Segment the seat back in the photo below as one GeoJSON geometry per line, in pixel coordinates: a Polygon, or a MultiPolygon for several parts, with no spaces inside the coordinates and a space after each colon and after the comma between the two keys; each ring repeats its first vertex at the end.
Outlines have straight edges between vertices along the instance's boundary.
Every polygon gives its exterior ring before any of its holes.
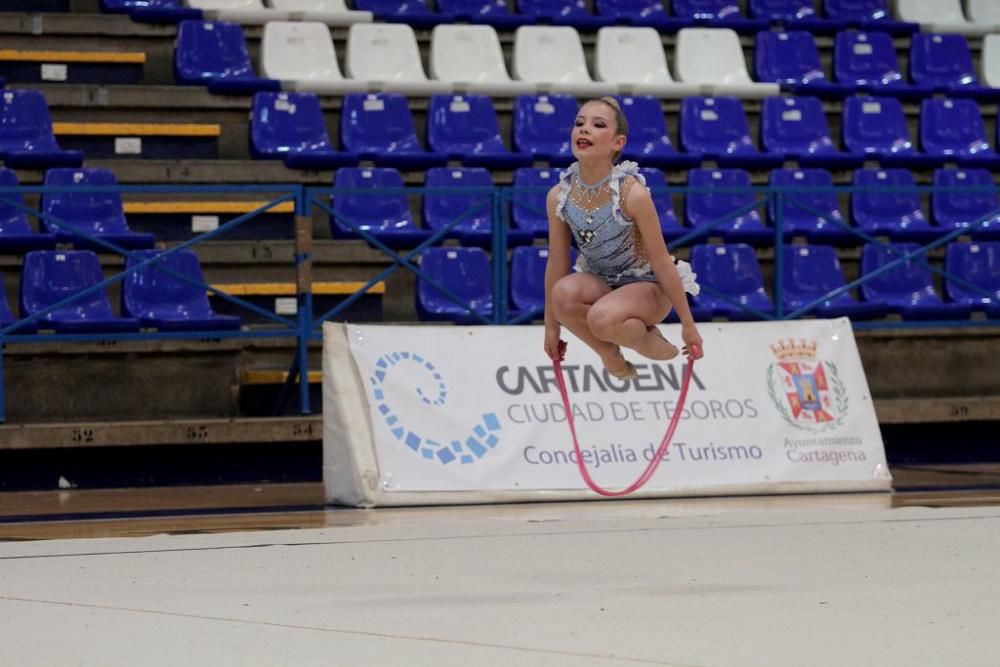
{"type": "Polygon", "coordinates": [[[270,78],[288,81],[304,80],[313,81],[342,80],[342,76],[329,29],[325,24],[317,22],[300,22],[270,21],[264,27],[261,43],[261,69],[264,75],[270,78]]]}
{"type": "Polygon", "coordinates": [[[0,151],[42,151],[59,150],[53,133],[52,123],[45,97],[40,92],[33,90],[15,90],[3,89],[0,93],[0,151]]]}
{"type": "Polygon", "coordinates": [[[178,26],[174,62],[176,79],[180,82],[199,83],[215,78],[249,78],[255,76],[242,28],[239,24],[219,21],[184,20],[178,26]]]}
{"type": "Polygon", "coordinates": [[[851,97],[844,101],[842,121],[843,140],[848,150],[857,153],[874,154],[912,153],[915,149],[909,135],[902,105],[898,99],[886,97],[873,98],[869,97],[851,97]]]}
{"type": "MultiPolygon", "coordinates": [[[[992,34],[983,36],[981,58],[981,75],[983,83],[988,86],[996,88],[1000,87],[1000,34],[992,34]]],[[[1000,17],[999,15],[995,23],[1000,24],[1000,17]]],[[[1000,4],[997,4],[998,12],[1000,12],[1000,4]]]]}
{"type": "Polygon", "coordinates": [[[568,95],[541,95],[539,96],[519,96],[515,102],[512,137],[515,150],[522,153],[566,154],[571,154],[570,135],[579,107],[576,97],[568,95]]]}
{"type": "Polygon", "coordinates": [[[514,193],[512,200],[512,220],[515,226],[520,229],[541,233],[548,231],[548,223],[546,205],[546,197],[548,189],[558,184],[560,171],[556,169],[518,168],[514,174],[513,184],[514,188],[535,188],[539,192],[523,193],[514,193]]]}
{"type": "Polygon", "coordinates": [[[680,141],[685,151],[722,155],[758,152],[749,131],[749,125],[741,103],[735,97],[687,97],[682,101],[680,119],[680,141]]]}
{"type": "MultiPolygon", "coordinates": [[[[734,189],[749,188],[751,184],[749,173],[741,169],[693,169],[689,171],[688,187],[707,191],[689,193],[685,198],[686,216],[692,228],[707,226],[741,208],[750,204],[754,199],[754,194],[750,191],[724,191],[734,189]]],[[[742,226],[751,221],[760,222],[760,216],[757,209],[753,210],[715,227],[715,231],[730,229],[736,226],[742,226]]]]}
{"type": "MultiPolygon", "coordinates": [[[[82,192],[67,191],[43,194],[40,207],[43,215],[43,225],[49,233],[72,234],[69,229],[55,225],[45,218],[52,218],[91,233],[100,234],[126,233],[130,231],[126,222],[120,193],[112,191],[94,192],[82,192]]],[[[55,187],[114,187],[118,185],[113,171],[101,168],[57,168],[48,170],[45,174],[44,185],[55,187]]]]}
{"type": "Polygon", "coordinates": [[[665,118],[659,99],[651,96],[625,96],[619,98],[620,105],[628,123],[629,129],[626,151],[629,155],[643,156],[652,154],[657,155],[676,152],[670,140],[665,118]]]}
{"type": "Polygon", "coordinates": [[[810,18],[816,15],[814,0],[749,0],[749,11],[751,16],[755,18],[780,19],[797,19],[810,18]]]}
{"type": "MultiPolygon", "coordinates": [[[[946,252],[945,271],[991,294],[988,303],[1000,304],[1000,241],[987,243],[950,243],[946,252]]],[[[944,285],[945,291],[952,301],[970,304],[983,304],[988,302],[984,295],[946,277],[944,285]]]]}
{"type": "Polygon", "coordinates": [[[266,0],[272,8],[284,10],[295,11],[321,12],[330,14],[337,13],[350,13],[345,0],[266,0]]]}
{"type": "Polygon", "coordinates": [[[619,18],[639,18],[643,19],[656,18],[664,18],[668,16],[667,10],[663,0],[596,0],[595,5],[597,15],[619,18]]]}
{"type": "Polygon", "coordinates": [[[841,83],[856,85],[900,85],[905,84],[891,36],[881,32],[865,32],[843,31],[836,35],[834,51],[834,77],[841,83]]]}
{"type": "Polygon", "coordinates": [[[379,15],[403,18],[410,16],[419,16],[431,13],[431,11],[424,0],[355,0],[355,8],[358,10],[369,11],[379,15]]]}
{"type": "Polygon", "coordinates": [[[250,123],[251,152],[257,157],[279,157],[290,154],[332,150],[318,98],[313,93],[259,92],[254,95],[250,123]]]}
{"type": "MultiPolygon", "coordinates": [[[[17,207],[17,205],[25,206],[22,193],[0,194],[0,236],[7,234],[23,234],[32,232],[25,211],[17,207]]],[[[8,168],[0,167],[0,187],[18,187],[19,183],[15,172],[8,168]]]]}
{"type": "Polygon", "coordinates": [[[961,0],[895,0],[896,13],[900,20],[910,22],[926,24],[942,23],[953,24],[959,24],[968,23],[962,8],[961,0]]]}
{"type": "Polygon", "coordinates": [[[443,24],[435,27],[432,33],[430,61],[430,74],[436,79],[452,82],[510,82],[510,77],[506,68],[504,57],[496,30],[490,25],[449,25],[443,24]]]}
{"type": "MultiPolygon", "coordinates": [[[[852,193],[851,201],[852,214],[856,224],[861,227],[871,229],[899,226],[926,225],[927,221],[921,206],[919,193],[915,189],[911,191],[882,191],[876,190],[852,193]]],[[[857,169],[854,173],[853,185],[858,188],[900,188],[915,187],[915,182],[911,171],[907,169],[857,169]]]]}
{"type": "MultiPolygon", "coordinates": [[[[100,263],[96,254],[88,250],[60,251],[35,251],[25,254],[20,287],[21,313],[23,317],[30,316],[101,282],[103,278],[100,263]]],[[[91,319],[100,320],[114,317],[106,290],[97,290],[44,316],[43,321],[62,319],[91,319]]]]}
{"type": "Polygon", "coordinates": [[[484,95],[436,95],[431,97],[428,109],[428,120],[427,137],[431,150],[442,153],[464,155],[485,152],[506,152],[506,148],[500,136],[498,119],[491,98],[484,95]]]}
{"type": "Polygon", "coordinates": [[[340,136],[341,143],[348,151],[359,153],[390,150],[403,151],[419,151],[423,149],[417,137],[413,119],[406,99],[403,95],[390,93],[346,94],[342,100],[340,136]]]}
{"type": "MultiPolygon", "coordinates": [[[[843,221],[836,193],[832,190],[827,192],[812,191],[783,193],[781,200],[781,215],[785,229],[792,231],[802,231],[824,226],[835,226],[837,221],[843,221]]],[[[834,184],[832,176],[828,170],[816,168],[807,169],[777,169],[771,172],[770,182],[772,186],[794,188],[832,188],[834,184]]],[[[772,221],[776,223],[778,218],[778,207],[773,197],[769,202],[769,215],[772,221]]]]}
{"type": "MultiPolygon", "coordinates": [[[[665,192],[651,193],[652,200],[660,222],[661,230],[666,231],[675,230],[681,226],[675,213],[670,193],[665,192]]],[[[647,186],[650,190],[667,188],[668,186],[665,176],[661,170],[652,168],[641,168],[640,172],[644,178],[647,186]]]]}
{"type": "Polygon", "coordinates": [[[769,98],[764,100],[761,116],[761,133],[762,143],[767,151],[779,153],[807,154],[833,152],[838,150],[831,137],[828,123],[819,99],[814,97],[797,97],[793,98],[769,98]]]}
{"type": "MultiPolygon", "coordinates": [[[[422,271],[468,304],[478,313],[488,315],[493,308],[492,271],[489,258],[484,250],[479,248],[429,248],[423,251],[420,262],[422,271]]],[[[467,314],[462,307],[449,299],[422,277],[417,277],[417,292],[418,306],[425,316],[463,317],[467,314]]]]}
{"type": "Polygon", "coordinates": [[[782,283],[786,302],[799,302],[803,305],[845,285],[845,279],[835,250],[829,246],[815,245],[811,246],[784,246],[782,250],[783,268],[782,283]]]}
{"type": "Polygon", "coordinates": [[[510,14],[506,0],[437,0],[437,5],[440,13],[462,17],[483,17],[506,16],[510,14]]]}
{"type": "MultiPolygon", "coordinates": [[[[442,192],[438,193],[428,192],[423,196],[423,225],[429,229],[438,231],[461,216],[462,220],[453,230],[468,231],[485,231],[491,229],[491,196],[487,193],[442,192]]],[[[489,171],[484,168],[461,168],[437,167],[427,171],[425,184],[427,188],[454,189],[488,189],[493,187],[492,179],[489,171]]]]}
{"type": "MultiPolygon", "coordinates": [[[[203,284],[204,277],[196,254],[190,250],[180,250],[164,256],[160,261],[148,265],[129,274],[124,281],[122,296],[123,315],[141,318],[153,318],[167,315],[175,317],[180,316],[191,319],[212,318],[214,314],[205,289],[187,282],[160,269],[164,268],[203,284]]],[[[141,250],[133,253],[126,262],[126,268],[131,268],[147,260],[163,255],[163,250],[141,250]]]]}
{"type": "Polygon", "coordinates": [[[933,193],[931,199],[932,216],[942,227],[951,228],[967,226],[990,214],[994,214],[988,226],[996,228],[1000,214],[996,214],[1000,206],[1000,200],[996,192],[993,176],[988,169],[937,169],[934,174],[934,186],[945,188],[958,188],[967,187],[990,188],[989,191],[964,192],[958,191],[933,193]]]}
{"type": "Polygon", "coordinates": [[[187,5],[190,7],[203,10],[263,10],[265,9],[263,0],[186,0],[187,5]]]}
{"type": "Polygon", "coordinates": [[[915,33],[911,38],[910,53],[910,75],[914,83],[933,86],[956,86],[977,85],[978,81],[970,50],[964,36],[956,34],[915,33]]]}
{"type": "MultiPolygon", "coordinates": [[[[14,322],[16,318],[14,316],[9,306],[4,285],[2,279],[0,279],[0,328],[6,327],[14,322]]],[[[23,333],[23,331],[19,331],[18,333],[23,333]]]]}
{"type": "Polygon", "coordinates": [[[724,245],[701,245],[693,247],[691,253],[691,264],[700,284],[720,292],[741,303],[748,303],[753,297],[762,295],[767,298],[760,266],[753,248],[745,244],[726,244],[724,245]]]}
{"type": "Polygon", "coordinates": [[[685,18],[702,19],[729,18],[738,17],[741,13],[740,4],[734,0],[673,0],[672,4],[675,15],[685,18]]]}
{"type": "Polygon", "coordinates": [[[805,31],[788,31],[786,32],[761,32],[756,35],[754,57],[756,78],[760,81],[793,84],[805,84],[826,79],[820,60],[819,52],[812,34],[805,31]]]}
{"type": "Polygon", "coordinates": [[[544,308],[546,298],[544,278],[549,255],[549,248],[541,246],[520,246],[513,249],[512,253],[510,279],[512,304],[515,309],[525,311],[544,308]]]}
{"type": "Polygon", "coordinates": [[[656,83],[669,84],[673,81],[668,68],[666,57],[658,31],[650,27],[627,27],[615,26],[598,29],[595,56],[595,73],[598,80],[615,83],[630,84],[656,83]]]}
{"type": "Polygon", "coordinates": [[[675,65],[678,81],[702,84],[742,84],[751,82],[739,37],[731,28],[684,28],[679,31],[676,44],[675,65]]]}
{"type": "Polygon", "coordinates": [[[832,19],[851,21],[858,21],[885,20],[890,18],[886,0],[823,0],[825,14],[832,19]]]}
{"type": "Polygon", "coordinates": [[[427,80],[413,27],[405,24],[355,23],[349,29],[345,68],[348,76],[355,79],[373,81],[389,81],[422,82],[427,80]]]}
{"type": "Polygon", "coordinates": [[[519,13],[526,16],[531,16],[540,18],[555,19],[585,16],[591,16],[584,0],[517,0],[519,13]]]}
{"type": "Polygon", "coordinates": [[[515,39],[512,70],[516,79],[536,83],[588,83],[592,81],[586,63],[583,47],[578,33],[574,28],[566,26],[521,26],[515,32],[515,39]]]}
{"type": "MultiPolygon", "coordinates": [[[[933,286],[930,268],[917,259],[913,259],[872,278],[861,284],[862,293],[867,301],[882,301],[892,304],[908,304],[920,296],[938,296],[933,286]]],[[[896,243],[887,247],[880,244],[868,244],[862,249],[861,264],[861,272],[863,276],[869,274],[906,254],[917,250],[919,246],[914,243],[896,243]]]]}
{"type": "Polygon", "coordinates": [[[995,25],[1000,24],[1000,4],[992,0],[966,0],[966,9],[969,19],[976,23],[988,25],[995,25]]]}
{"type": "Polygon", "coordinates": [[[935,155],[957,155],[964,156],[980,154],[988,154],[993,152],[987,138],[982,116],[977,101],[970,99],[924,99],[921,106],[920,129],[922,147],[925,152],[935,155]]]}
{"type": "MultiPolygon", "coordinates": [[[[406,195],[402,193],[387,193],[386,189],[401,189],[405,186],[400,172],[392,168],[340,168],[336,172],[333,190],[333,210],[339,215],[366,230],[395,230],[415,228],[406,195]]],[[[333,223],[343,232],[351,229],[336,219],[333,223]]]]}

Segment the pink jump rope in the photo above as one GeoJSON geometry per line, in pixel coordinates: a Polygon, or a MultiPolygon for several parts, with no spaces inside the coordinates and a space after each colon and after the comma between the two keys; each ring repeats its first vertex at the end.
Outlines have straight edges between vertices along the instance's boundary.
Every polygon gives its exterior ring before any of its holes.
{"type": "Polygon", "coordinates": [[[690,346],[688,361],[683,378],[677,405],[666,432],[654,456],[638,479],[626,488],[619,490],[607,490],[597,484],[591,476],[584,461],[583,456],[578,440],[568,392],[562,370],[562,361],[565,357],[566,345],[565,341],[559,341],[559,357],[552,360],[556,373],[556,377],[573,442],[577,466],[584,481],[591,490],[605,497],[618,497],[627,495],[641,488],[655,472],[668,448],[680,419],[685,403],[693,371],[694,361],[702,357],[700,346],[690,346]]]}

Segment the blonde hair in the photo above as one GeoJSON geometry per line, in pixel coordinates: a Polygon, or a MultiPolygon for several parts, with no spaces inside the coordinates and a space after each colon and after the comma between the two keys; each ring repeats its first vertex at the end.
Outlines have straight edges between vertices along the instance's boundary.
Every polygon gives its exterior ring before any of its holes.
{"type": "MultiPolygon", "coordinates": [[[[617,134],[621,135],[628,136],[628,121],[617,99],[611,96],[603,96],[605,97],[595,98],[585,101],[584,105],[592,102],[601,103],[611,108],[614,113],[614,118],[617,134]]],[[[616,163],[621,156],[622,151],[618,150],[612,156],[612,161],[616,163]]]]}

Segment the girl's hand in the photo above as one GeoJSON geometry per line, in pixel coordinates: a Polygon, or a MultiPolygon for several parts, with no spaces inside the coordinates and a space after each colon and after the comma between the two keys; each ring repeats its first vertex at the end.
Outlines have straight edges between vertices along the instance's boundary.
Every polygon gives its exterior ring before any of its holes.
{"type": "Polygon", "coordinates": [[[566,343],[560,339],[560,331],[559,327],[546,327],[545,336],[544,349],[546,354],[553,362],[557,360],[561,361],[565,358],[566,343]]]}
{"type": "Polygon", "coordinates": [[[688,325],[683,325],[682,330],[682,338],[684,345],[682,352],[688,357],[693,360],[701,359],[704,355],[702,346],[703,342],[696,326],[693,323],[688,325]]]}

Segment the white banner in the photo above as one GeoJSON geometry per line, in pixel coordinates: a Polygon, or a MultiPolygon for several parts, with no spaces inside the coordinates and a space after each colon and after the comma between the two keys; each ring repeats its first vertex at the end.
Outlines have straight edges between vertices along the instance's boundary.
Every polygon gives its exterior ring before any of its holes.
{"type": "MultiPolygon", "coordinates": [[[[324,351],[324,477],[330,502],[359,505],[593,498],[582,482],[551,363],[544,354],[542,327],[366,326],[326,324],[324,351]]],[[[700,325],[706,356],[695,365],[691,386],[674,439],[661,466],[639,496],[663,496],[889,489],[891,480],[875,413],[849,319],[761,323],[708,323],[700,325]]],[[[622,381],[609,377],[590,349],[564,331],[569,347],[564,369],[585,462],[600,485],[618,489],[632,482],[650,461],[675,410],[686,361],[653,362],[626,351],[639,370],[638,380],[622,381]]],[[[660,325],[667,339],[680,342],[680,325],[660,325]]]]}

